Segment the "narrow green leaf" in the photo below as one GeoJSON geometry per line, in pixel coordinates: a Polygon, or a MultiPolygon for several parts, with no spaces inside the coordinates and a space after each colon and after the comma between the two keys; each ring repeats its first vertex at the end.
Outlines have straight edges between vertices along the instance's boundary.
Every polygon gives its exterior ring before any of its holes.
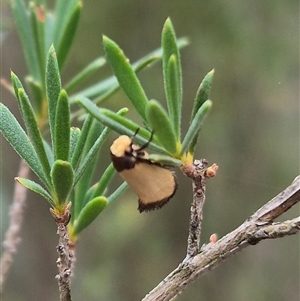
{"type": "Polygon", "coordinates": [[[194,118],[192,122],[182,143],[180,154],[184,155],[188,149],[191,154],[195,153],[194,152],[194,148],[195,146],[191,144],[195,138],[198,135],[204,120],[207,115],[208,111],[212,108],[212,104],[211,100],[206,100],[203,104],[199,109],[194,118]]]}
{"type": "MultiPolygon", "coordinates": [[[[70,97],[70,103],[73,104],[79,96],[84,96],[88,98],[95,99],[94,103],[99,104],[106,100],[108,96],[119,88],[119,86],[115,76],[112,76],[108,78],[81,91],[75,94],[70,97]]],[[[136,73],[151,65],[152,65],[160,60],[162,56],[162,49],[158,48],[143,57],[132,64],[132,68],[136,73]]],[[[178,48],[182,48],[188,45],[188,38],[181,38],[177,40],[178,48]]]]}
{"type": "MultiPolygon", "coordinates": [[[[90,187],[89,187],[87,191],[85,191],[84,197],[82,203],[82,205],[80,206],[84,207],[87,203],[93,199],[92,196],[93,195],[95,190],[97,189],[98,183],[95,184],[90,187]]],[[[80,183],[76,186],[77,188],[79,184],[80,186],[81,181],[78,182],[80,183]]],[[[80,211],[80,209],[78,213],[79,215],[80,211]]],[[[79,198],[75,199],[78,200],[78,199],[79,198]]]]}
{"type": "Polygon", "coordinates": [[[57,56],[59,64],[61,71],[64,65],[68,54],[72,45],[77,28],[81,13],[82,9],[82,4],[83,3],[79,2],[78,3],[70,15],[65,26],[65,28],[61,29],[62,31],[61,38],[58,43],[57,46],[57,56]]]}
{"type": "MultiPolygon", "coordinates": [[[[77,102],[82,106],[92,115],[98,120],[105,125],[109,127],[120,134],[131,136],[135,133],[138,128],[139,130],[138,134],[135,138],[135,141],[142,145],[148,142],[150,138],[151,134],[150,132],[142,128],[137,124],[130,120],[122,116],[129,110],[126,108],[121,109],[118,113],[113,112],[107,109],[100,109],[92,102],[88,99],[84,97],[78,97],[77,102]]],[[[169,153],[165,149],[161,147],[154,141],[149,143],[149,148],[153,150],[157,151],[161,153],[169,153]]]]}
{"type": "Polygon", "coordinates": [[[95,197],[104,195],[105,191],[116,172],[116,171],[112,163],[111,162],[102,175],[92,195],[92,198],[96,198],[95,197]]]}
{"type": "Polygon", "coordinates": [[[53,154],[51,146],[49,145],[47,141],[43,140],[44,147],[50,166],[52,166],[54,162],[54,154],[53,154]]]}
{"type": "Polygon", "coordinates": [[[114,74],[118,80],[120,86],[123,90],[143,120],[146,120],[145,115],[145,108],[148,102],[148,99],[137,77],[128,60],[123,53],[123,52],[116,43],[111,40],[107,37],[103,35],[103,42],[104,48],[106,55],[107,60],[111,67],[114,74]]]}
{"type": "Polygon", "coordinates": [[[169,113],[171,124],[174,130],[177,140],[180,140],[181,113],[182,102],[182,98],[181,77],[178,73],[178,64],[181,64],[177,58],[173,53],[169,59],[166,72],[166,78],[165,85],[167,90],[168,100],[168,105],[169,113]]]}
{"type": "Polygon", "coordinates": [[[105,79],[98,83],[80,91],[74,94],[71,98],[70,103],[73,104],[75,103],[78,97],[94,98],[100,97],[111,89],[119,86],[115,76],[108,77],[110,78],[105,79]]]}
{"type": "MultiPolygon", "coordinates": [[[[196,94],[196,95],[193,106],[190,123],[192,122],[196,114],[205,101],[208,100],[212,84],[214,73],[214,69],[213,69],[205,76],[200,85],[196,94]]],[[[189,152],[193,154],[198,141],[198,135],[196,135],[190,143],[189,152]]]]}
{"type": "Polygon", "coordinates": [[[39,194],[47,200],[52,207],[54,207],[54,202],[51,196],[42,186],[35,182],[26,178],[16,177],[15,180],[28,189],[35,192],[39,194]]]}
{"type": "Polygon", "coordinates": [[[46,73],[46,91],[48,102],[49,119],[50,129],[52,141],[52,145],[55,150],[55,122],[57,105],[58,99],[61,89],[61,82],[59,70],[55,50],[53,44],[49,50],[47,58],[46,73]]]}
{"type": "Polygon", "coordinates": [[[75,200],[74,204],[75,206],[74,214],[75,220],[84,205],[85,196],[90,185],[94,172],[96,168],[99,154],[99,149],[97,144],[93,150],[94,146],[100,138],[103,131],[103,125],[93,118],[93,122],[90,128],[84,143],[84,147],[81,152],[82,152],[81,157],[81,162],[79,167],[76,171],[76,175],[81,168],[82,175],[79,182],[76,178],[75,183],[76,183],[75,200]],[[92,149],[94,153],[89,153],[92,149]]]}
{"type": "Polygon", "coordinates": [[[146,108],[146,112],[147,120],[161,146],[162,146],[169,152],[174,155],[177,153],[177,144],[176,137],[169,118],[167,114],[161,105],[155,100],[151,100],[148,104],[146,108]]]}
{"type": "Polygon", "coordinates": [[[68,161],[69,157],[70,141],[70,112],[67,94],[65,90],[62,90],[59,95],[56,112],[55,127],[55,141],[54,150],[55,160],[59,159],[64,161],[68,161]]]}
{"type": "Polygon", "coordinates": [[[177,45],[177,41],[175,31],[171,21],[168,17],[164,24],[162,34],[162,40],[163,58],[162,56],[163,62],[163,67],[166,71],[165,67],[167,66],[170,56],[174,54],[179,58],[180,56],[179,52],[179,48],[177,45]]]}
{"type": "Polygon", "coordinates": [[[78,0],[67,0],[69,1],[63,0],[58,0],[56,1],[55,12],[55,23],[53,33],[53,39],[54,45],[59,45],[59,42],[63,39],[66,26],[67,26],[69,19],[70,21],[70,16],[79,2],[78,0]]]}
{"type": "MultiPolygon", "coordinates": [[[[45,7],[42,5],[38,3],[30,2],[29,5],[30,18],[35,45],[35,50],[37,54],[38,60],[36,63],[39,66],[40,70],[40,74],[43,74],[45,69],[45,34],[44,25],[45,27],[46,14],[45,7]]],[[[44,84],[42,80],[41,82],[44,84]]]]}
{"type": "Polygon", "coordinates": [[[76,222],[75,220],[74,231],[74,235],[78,235],[81,231],[91,224],[96,218],[104,209],[107,206],[108,202],[106,198],[104,197],[99,197],[92,199],[81,211],[76,222]]]}
{"type": "Polygon", "coordinates": [[[177,139],[180,140],[180,127],[181,117],[182,95],[182,76],[180,59],[180,55],[178,47],[175,32],[171,20],[168,18],[165,23],[163,28],[162,35],[162,39],[163,57],[162,55],[163,69],[164,83],[166,96],[170,118],[177,139]]]}
{"type": "Polygon", "coordinates": [[[9,143],[20,157],[28,164],[31,169],[40,179],[47,187],[47,179],[44,174],[43,169],[32,144],[28,138],[26,134],[18,122],[13,115],[6,106],[0,103],[0,131],[4,137],[9,143]]]}
{"type": "MultiPolygon", "coordinates": [[[[45,27],[44,26],[45,34],[45,51],[44,56],[47,58],[49,47],[50,49],[51,45],[56,45],[55,41],[54,28],[57,15],[52,13],[48,13],[46,14],[45,27]]],[[[66,0],[65,2],[67,2],[66,0]]]]}
{"type": "Polygon", "coordinates": [[[114,201],[128,189],[129,185],[128,186],[127,182],[123,182],[107,199],[108,200],[108,204],[110,204],[114,201]]]}
{"type": "Polygon", "coordinates": [[[17,101],[18,105],[22,118],[23,120],[24,118],[23,114],[24,115],[20,100],[19,93],[18,94],[19,89],[23,89],[23,86],[21,82],[15,73],[11,71],[11,77],[12,85],[14,89],[14,91],[17,101]]]}
{"type": "Polygon", "coordinates": [[[148,158],[151,162],[160,163],[160,164],[170,166],[174,166],[178,167],[182,165],[182,161],[166,155],[156,154],[150,154],[148,157],[148,158]]]}
{"type": "MultiPolygon", "coordinates": [[[[80,138],[81,130],[79,128],[75,127],[71,127],[70,130],[70,143],[69,158],[72,158],[74,153],[74,151],[78,142],[80,138]]],[[[72,166],[73,168],[73,165],[72,166]]]]}
{"type": "Polygon", "coordinates": [[[90,115],[88,115],[88,116],[85,120],[82,128],[80,136],[73,153],[71,157],[71,162],[73,169],[75,169],[82,154],[83,149],[89,133],[93,121],[93,117],[90,115]]]}
{"type": "Polygon", "coordinates": [[[194,118],[199,109],[206,100],[208,100],[212,84],[214,73],[214,69],[207,73],[206,75],[202,81],[198,89],[195,97],[192,111],[190,123],[191,122],[194,118]]]}
{"type": "Polygon", "coordinates": [[[105,65],[106,61],[104,57],[99,57],[88,65],[65,85],[65,89],[69,92],[74,89],[78,86],[85,80],[90,76],[96,71],[105,65]]]}
{"type": "Polygon", "coordinates": [[[52,168],[51,173],[52,181],[56,196],[55,203],[55,207],[67,204],[67,200],[73,186],[74,174],[71,164],[68,162],[60,160],[56,160],[53,165],[52,168]]]}
{"type": "Polygon", "coordinates": [[[38,61],[38,57],[37,53],[35,49],[35,42],[33,38],[33,34],[32,29],[30,22],[28,11],[23,0],[13,0],[15,1],[10,1],[14,15],[14,19],[16,22],[22,43],[23,45],[24,53],[30,73],[36,81],[41,81],[42,75],[40,72],[38,61]]]}
{"type": "Polygon", "coordinates": [[[85,157],[82,163],[76,171],[75,176],[74,185],[76,185],[76,184],[82,176],[85,171],[91,163],[93,160],[98,151],[105,141],[110,131],[110,129],[106,127],[102,132],[98,139],[96,141],[93,146],[89,151],[85,157]]]}
{"type": "Polygon", "coordinates": [[[35,114],[28,98],[24,90],[20,88],[18,91],[18,94],[23,114],[23,119],[27,132],[32,144],[34,147],[37,155],[42,166],[44,174],[47,179],[47,187],[50,188],[51,186],[50,169],[50,165],[46,153],[44,146],[43,140],[35,117],[35,114]]]}
{"type": "MultiPolygon", "coordinates": [[[[100,108],[99,111],[103,120],[103,124],[104,124],[110,127],[119,133],[131,136],[139,129],[139,135],[144,137],[147,139],[143,141],[146,142],[150,139],[151,134],[150,133],[150,132],[142,128],[136,123],[125,117],[110,110],[102,108],[100,108]],[[114,128],[117,123],[117,127],[122,130],[119,131],[117,128],[114,128]]],[[[124,112],[126,109],[126,114],[127,112],[127,108],[124,108],[124,112]]]]}
{"type": "Polygon", "coordinates": [[[35,81],[32,76],[27,76],[25,80],[30,89],[31,93],[32,97],[31,95],[32,103],[36,104],[34,106],[36,114],[40,116],[43,116],[44,112],[42,111],[45,110],[45,104],[46,98],[44,94],[45,89],[40,82],[35,81]]]}

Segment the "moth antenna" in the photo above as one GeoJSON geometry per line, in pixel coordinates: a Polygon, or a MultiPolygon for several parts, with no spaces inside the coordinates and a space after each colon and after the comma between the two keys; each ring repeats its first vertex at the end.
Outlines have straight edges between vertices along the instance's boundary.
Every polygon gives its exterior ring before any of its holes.
{"type": "Polygon", "coordinates": [[[152,130],[151,135],[149,139],[145,144],[140,147],[138,151],[140,151],[146,148],[147,148],[153,137],[154,133],[154,130],[153,132],[152,130]]]}
{"type": "Polygon", "coordinates": [[[138,133],[140,129],[141,128],[137,128],[134,134],[131,138],[132,141],[133,139],[138,133]]]}

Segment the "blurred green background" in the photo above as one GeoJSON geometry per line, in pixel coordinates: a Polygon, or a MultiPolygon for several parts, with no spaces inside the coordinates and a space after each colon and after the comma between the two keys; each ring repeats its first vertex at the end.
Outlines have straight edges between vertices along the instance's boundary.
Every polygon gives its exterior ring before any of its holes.
{"type": "MultiPolygon", "coordinates": [[[[216,162],[219,166],[218,176],[208,181],[202,236],[202,243],[208,241],[211,234],[216,233],[221,237],[235,228],[262,205],[289,185],[299,173],[299,1],[266,0],[262,1],[230,1],[162,0],[142,1],[133,0],[113,1],[85,0],[79,30],[71,56],[63,76],[63,83],[96,57],[102,54],[101,35],[105,34],[117,42],[132,62],[159,46],[161,29],[166,18],[170,16],[178,36],[190,37],[191,45],[182,51],[184,98],[183,132],[187,129],[192,103],[199,84],[206,73],[215,67],[215,76],[212,90],[213,110],[206,120],[199,141],[196,158],[205,158],[211,163],[216,162]]],[[[191,182],[177,171],[179,186],[178,192],[169,204],[155,212],[138,214],[136,196],[130,191],[103,212],[93,224],[82,233],[76,249],[75,275],[72,282],[73,300],[99,300],[128,301],[139,300],[177,266],[185,256],[191,197],[191,182]]],[[[190,285],[176,301],[245,300],[299,301],[299,235],[281,239],[265,241],[247,249],[190,285]]],[[[49,204],[36,195],[29,192],[21,234],[22,240],[8,279],[3,301],[36,300],[58,300],[57,282],[54,278],[57,272],[55,261],[57,240],[55,223],[49,212],[49,204]]],[[[1,5],[2,30],[1,41],[1,76],[9,80],[10,68],[22,79],[27,73],[19,40],[8,4],[5,0],[1,5]]],[[[19,159],[7,143],[1,138],[1,241],[8,226],[8,214],[13,192],[14,178],[18,171],[19,159]]],[[[164,101],[161,64],[157,64],[140,73],[139,77],[146,90],[148,97],[164,101]]],[[[103,105],[115,110],[123,106],[130,106],[123,93],[119,92],[103,105]]],[[[1,86],[1,100],[19,117],[14,98],[1,86]]],[[[282,216],[282,220],[299,216],[299,205],[282,216]]],[[[107,144],[107,153],[102,155],[99,165],[99,175],[109,161],[107,144]]],[[[96,82],[111,74],[107,66],[104,71],[98,73],[90,82],[96,82]]],[[[141,122],[133,112],[130,116],[141,122]]],[[[112,134],[110,142],[118,135],[112,134]]]]}

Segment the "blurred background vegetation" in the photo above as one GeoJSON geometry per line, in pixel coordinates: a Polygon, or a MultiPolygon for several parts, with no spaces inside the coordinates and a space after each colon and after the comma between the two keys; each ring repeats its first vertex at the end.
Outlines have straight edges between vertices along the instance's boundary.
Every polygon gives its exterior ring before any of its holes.
{"type": "MultiPolygon", "coordinates": [[[[213,110],[206,120],[199,141],[196,156],[219,164],[218,176],[208,181],[204,216],[202,242],[207,242],[211,233],[216,233],[221,237],[235,228],[264,203],[288,186],[299,173],[299,2],[274,0],[257,1],[199,1],[195,0],[151,1],[125,0],[121,1],[101,1],[83,0],[83,13],[71,57],[63,75],[63,83],[92,60],[103,53],[100,35],[104,34],[117,42],[132,62],[159,46],[161,29],[166,18],[170,16],[178,37],[188,36],[191,42],[190,46],[182,50],[184,102],[183,132],[187,127],[195,93],[201,80],[208,71],[215,67],[215,76],[212,90],[213,110]]],[[[136,196],[130,191],[102,213],[92,225],[82,233],[76,249],[75,277],[72,282],[73,300],[101,300],[128,301],[139,300],[179,264],[185,255],[191,197],[191,182],[177,171],[179,186],[177,194],[163,209],[154,212],[138,214],[136,196]]],[[[244,300],[298,301],[299,295],[299,235],[271,241],[265,241],[254,247],[250,247],[192,284],[177,300],[244,300]]],[[[57,256],[55,248],[57,243],[56,226],[49,212],[49,204],[36,195],[29,192],[22,232],[22,240],[9,277],[3,300],[58,300],[57,282],[54,278],[57,272],[55,263],[57,256]]],[[[21,46],[7,1],[2,1],[1,6],[1,77],[9,79],[11,69],[22,79],[27,73],[21,46]]],[[[14,178],[18,172],[19,158],[1,136],[1,242],[8,225],[8,214],[13,194],[14,178]]],[[[140,73],[139,77],[149,97],[164,101],[161,64],[157,64],[140,73]]],[[[121,91],[103,105],[114,110],[130,105],[121,91]]],[[[19,117],[14,97],[1,87],[1,100],[19,117]]],[[[112,73],[107,66],[105,71],[94,76],[93,83],[112,73]]],[[[287,219],[299,215],[299,205],[281,218],[287,219]]],[[[106,154],[102,154],[103,166],[99,165],[99,175],[109,160],[108,145],[106,154]]],[[[130,116],[139,122],[135,113],[131,112],[130,116]]]]}

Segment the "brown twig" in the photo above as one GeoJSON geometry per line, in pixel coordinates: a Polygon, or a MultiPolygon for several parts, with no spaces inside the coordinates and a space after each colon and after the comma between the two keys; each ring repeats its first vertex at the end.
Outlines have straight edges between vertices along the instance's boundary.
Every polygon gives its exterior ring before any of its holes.
{"type": "MultiPolygon", "coordinates": [[[[27,193],[27,189],[23,186],[16,182],[15,185],[13,200],[10,210],[9,217],[10,215],[10,221],[8,230],[7,230],[3,244],[4,251],[0,262],[0,294],[2,294],[4,290],[4,286],[10,270],[10,268],[13,262],[13,258],[17,251],[17,247],[21,240],[19,234],[23,220],[23,211],[25,204],[27,193]]],[[[27,178],[29,174],[30,170],[28,165],[22,160],[20,162],[19,173],[18,173],[20,177],[27,178]]]]}
{"type": "Polygon", "coordinates": [[[52,208],[50,211],[56,222],[57,226],[57,233],[59,237],[59,242],[57,246],[57,252],[59,256],[56,262],[58,267],[59,273],[56,277],[58,283],[60,294],[60,301],[72,301],[71,294],[70,286],[71,274],[71,268],[73,260],[73,250],[70,249],[69,242],[69,238],[67,226],[70,220],[71,215],[70,214],[71,202],[66,206],[64,214],[57,214],[52,208]]]}
{"type": "MultiPolygon", "coordinates": [[[[300,176],[298,176],[291,185],[259,209],[242,224],[236,229],[217,241],[214,241],[202,246],[199,252],[193,256],[188,255],[179,266],[172,272],[146,296],[142,301],[165,301],[173,299],[180,293],[191,283],[207,272],[223,263],[224,261],[233,256],[249,245],[254,245],[265,239],[272,239],[295,234],[299,232],[300,228],[300,217],[283,222],[277,223],[272,221],[300,201],[300,176]]],[[[193,174],[195,166],[183,171],[189,176],[193,174]]],[[[194,244],[194,239],[189,238],[194,237],[194,233],[189,233],[188,246],[191,240],[194,244]]],[[[189,230],[196,228],[201,230],[201,226],[192,225],[189,230]]],[[[202,191],[206,191],[202,186],[202,191]]],[[[192,207],[195,201],[193,200],[192,207]]]]}
{"type": "Polygon", "coordinates": [[[189,233],[187,247],[187,255],[186,259],[196,255],[199,251],[200,242],[201,228],[203,216],[203,207],[205,200],[205,181],[206,179],[205,174],[207,165],[207,161],[203,159],[204,160],[195,160],[194,164],[193,166],[189,166],[185,170],[186,175],[193,179],[193,200],[191,205],[191,209],[189,233]]]}

